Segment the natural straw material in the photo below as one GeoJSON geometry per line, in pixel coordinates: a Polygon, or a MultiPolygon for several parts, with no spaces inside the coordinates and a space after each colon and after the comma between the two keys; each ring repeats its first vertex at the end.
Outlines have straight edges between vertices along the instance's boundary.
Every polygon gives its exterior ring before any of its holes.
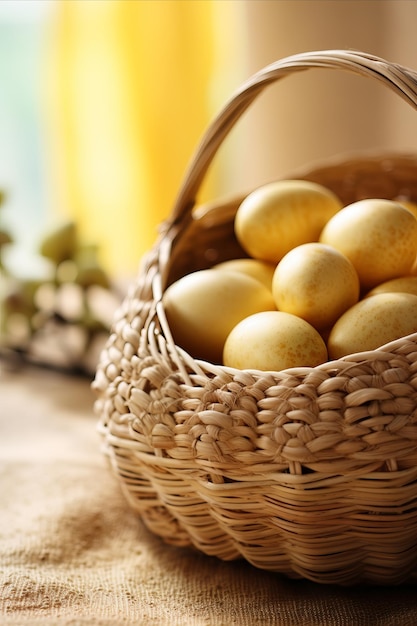
{"type": "MultiPolygon", "coordinates": [[[[297,55],[278,61],[255,75],[233,96],[209,128],[191,164],[170,219],[162,226],[160,238],[144,259],[136,281],[121,306],[97,370],[94,386],[97,396],[96,405],[104,447],[130,504],[153,532],[177,546],[192,545],[207,554],[228,560],[243,557],[257,567],[323,583],[351,584],[358,582],[394,584],[417,578],[417,334],[404,338],[371,352],[357,354],[313,368],[300,368],[279,372],[239,371],[194,359],[173,343],[161,299],[166,286],[181,275],[242,254],[233,234],[233,219],[241,198],[193,209],[198,191],[208,167],[224,138],[255,97],[269,84],[297,71],[318,67],[350,71],[382,82],[416,108],[417,104],[417,73],[359,52],[327,51],[297,55]]],[[[299,176],[320,182],[336,192],[344,203],[367,197],[402,197],[417,200],[417,157],[376,155],[334,163],[299,176]]]]}

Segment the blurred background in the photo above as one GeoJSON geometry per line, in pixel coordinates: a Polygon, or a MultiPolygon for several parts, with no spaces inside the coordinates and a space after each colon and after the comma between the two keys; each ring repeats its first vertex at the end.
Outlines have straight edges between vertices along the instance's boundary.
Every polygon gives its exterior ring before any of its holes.
{"type": "MultiPolygon", "coordinates": [[[[210,121],[233,92],[248,76],[274,60],[299,52],[332,48],[359,49],[417,69],[415,34],[417,3],[413,0],[177,0],[0,0],[0,152],[0,186],[7,194],[0,212],[2,227],[12,231],[16,244],[5,252],[4,261],[20,273],[42,273],[42,260],[33,256],[41,231],[60,220],[75,219],[84,240],[98,244],[101,263],[114,278],[134,276],[141,257],[155,240],[157,225],[169,214],[189,160],[210,121]]],[[[403,101],[372,81],[342,72],[310,70],[268,88],[239,122],[220,151],[202,191],[202,200],[249,190],[266,181],[332,156],[364,150],[414,151],[417,145],[416,114],[403,101]]]]}

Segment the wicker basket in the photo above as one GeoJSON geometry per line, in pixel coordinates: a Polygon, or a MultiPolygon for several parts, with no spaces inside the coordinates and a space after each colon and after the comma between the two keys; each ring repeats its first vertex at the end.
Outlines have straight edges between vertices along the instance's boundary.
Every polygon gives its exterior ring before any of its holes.
{"type": "MultiPolygon", "coordinates": [[[[167,285],[183,274],[243,254],[233,235],[233,219],[241,197],[194,209],[196,195],[212,158],[233,124],[267,85],[299,70],[319,67],[347,70],[382,82],[416,108],[417,104],[417,73],[363,53],[342,51],[326,51],[295,55],[272,64],[252,77],[229,101],[206,132],[188,171],[170,219],[162,225],[159,239],[143,261],[138,276],[118,312],[93,383],[104,446],[128,500],[149,528],[170,544],[193,547],[224,560],[244,558],[256,567],[322,583],[347,585],[362,582],[392,585],[417,578],[417,334],[393,342],[378,350],[353,355],[312,368],[298,368],[280,372],[240,371],[197,360],[174,345],[160,298],[167,285]]],[[[346,160],[303,173],[300,177],[320,182],[336,192],[345,204],[364,197],[406,197],[417,201],[417,158],[406,155],[376,155],[346,160]]]]}

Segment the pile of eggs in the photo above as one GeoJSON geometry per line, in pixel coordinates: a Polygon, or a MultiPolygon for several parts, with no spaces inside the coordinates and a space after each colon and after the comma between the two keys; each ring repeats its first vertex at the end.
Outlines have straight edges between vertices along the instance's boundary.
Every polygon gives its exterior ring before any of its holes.
{"type": "Polygon", "coordinates": [[[283,180],[264,185],[247,196],[238,208],[234,222],[235,235],[248,257],[223,262],[208,269],[191,272],[169,286],[163,296],[163,303],[174,341],[195,358],[235,368],[277,371],[293,367],[316,365],[360,351],[373,350],[387,342],[417,332],[417,208],[409,203],[377,198],[365,199],[345,206],[333,192],[320,184],[299,180],[283,180]]]}

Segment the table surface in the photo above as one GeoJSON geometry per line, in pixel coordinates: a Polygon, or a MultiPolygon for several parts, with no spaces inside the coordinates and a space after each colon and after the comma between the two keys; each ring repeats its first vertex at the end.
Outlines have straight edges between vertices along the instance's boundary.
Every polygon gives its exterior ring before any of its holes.
{"type": "Polygon", "coordinates": [[[101,450],[89,380],[46,369],[31,367],[13,368],[0,361],[0,621],[1,625],[133,625],[205,626],[266,625],[291,626],[415,626],[417,622],[417,589],[411,585],[383,588],[362,586],[345,588],[292,580],[256,569],[244,561],[224,562],[193,551],[168,546],[147,530],[128,506],[101,450]]]}

